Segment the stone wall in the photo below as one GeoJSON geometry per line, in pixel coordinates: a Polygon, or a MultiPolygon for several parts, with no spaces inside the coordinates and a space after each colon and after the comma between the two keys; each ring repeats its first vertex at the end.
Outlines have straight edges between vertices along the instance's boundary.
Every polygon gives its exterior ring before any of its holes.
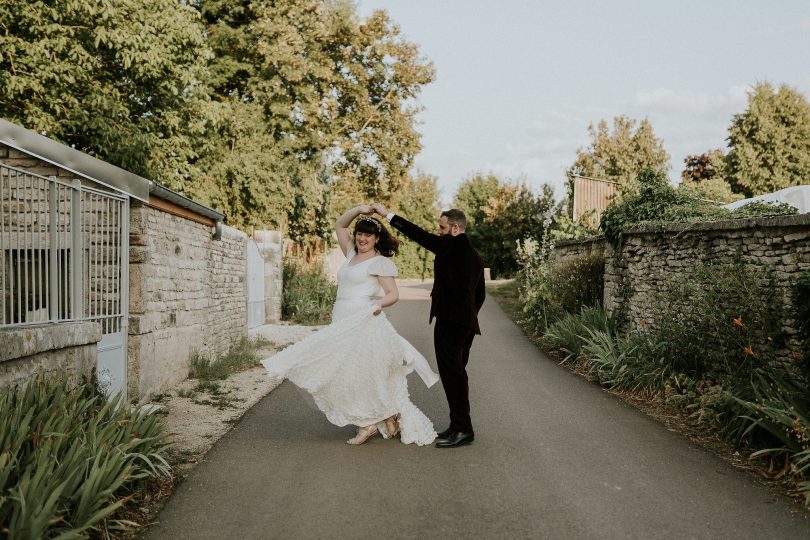
{"type": "Polygon", "coordinates": [[[803,215],[729,220],[694,224],[673,224],[648,229],[641,228],[627,231],[622,248],[617,252],[609,245],[606,249],[607,260],[605,275],[605,308],[613,312],[626,302],[630,324],[636,325],[655,322],[655,312],[662,307],[653,304],[654,295],[669,277],[688,274],[700,263],[730,264],[736,261],[757,269],[773,269],[777,288],[773,293],[783,301],[785,306],[790,307],[790,289],[801,271],[810,269],[810,214],[803,215]]]}
{"type": "Polygon", "coordinates": [[[565,241],[556,243],[552,252],[552,258],[555,263],[564,263],[577,258],[587,256],[604,254],[605,243],[603,237],[592,237],[587,239],[579,240],[565,241]]]}
{"type": "Polygon", "coordinates": [[[246,234],[225,226],[221,239],[212,239],[213,227],[150,206],[133,202],[130,213],[130,269],[129,366],[128,381],[130,398],[147,399],[151,393],[161,392],[187,377],[192,354],[196,352],[210,357],[224,352],[234,341],[247,335],[246,266],[246,234]]]}
{"type": "Polygon", "coordinates": [[[79,383],[84,378],[90,379],[96,367],[97,344],[101,339],[101,329],[99,323],[89,322],[58,323],[0,329],[0,388],[18,385],[27,381],[36,375],[46,375],[52,373],[66,374],[75,383],[79,383]]]}
{"type": "MultiPolygon", "coordinates": [[[[803,215],[740,219],[692,224],[671,224],[636,228],[625,233],[622,247],[617,251],[600,237],[557,244],[552,254],[554,262],[562,262],[603,250],[606,260],[604,280],[604,306],[611,315],[622,313],[627,329],[655,325],[657,313],[665,309],[655,297],[667,281],[690,275],[699,264],[732,264],[738,261],[755,270],[773,270],[775,289],[770,294],[787,308],[791,306],[791,290],[800,272],[810,269],[810,214],[803,215]]],[[[796,333],[790,320],[786,318],[783,330],[788,337],[796,333]]]]}

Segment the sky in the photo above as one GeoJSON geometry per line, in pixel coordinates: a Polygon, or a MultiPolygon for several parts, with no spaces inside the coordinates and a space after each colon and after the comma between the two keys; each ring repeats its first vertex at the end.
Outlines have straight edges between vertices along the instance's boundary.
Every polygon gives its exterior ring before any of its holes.
{"type": "Polygon", "coordinates": [[[558,199],[564,195],[565,171],[576,158],[576,149],[589,145],[588,125],[620,115],[649,119],[671,157],[670,180],[679,181],[685,156],[727,146],[725,140],[732,116],[746,109],[747,93],[756,82],[786,83],[810,98],[810,0],[561,0],[500,0],[358,0],[361,16],[383,8],[400,26],[404,37],[420,46],[421,54],[433,62],[437,72],[435,81],[424,88],[418,102],[425,109],[419,116],[423,148],[416,160],[416,167],[437,177],[444,204],[450,203],[460,182],[475,172],[495,173],[513,180],[524,180],[535,190],[546,183],[552,186],[558,199]]]}

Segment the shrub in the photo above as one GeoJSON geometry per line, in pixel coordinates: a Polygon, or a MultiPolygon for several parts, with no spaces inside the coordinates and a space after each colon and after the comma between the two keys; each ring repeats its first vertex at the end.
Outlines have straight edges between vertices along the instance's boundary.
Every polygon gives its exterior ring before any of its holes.
{"type": "Polygon", "coordinates": [[[337,286],[328,280],[320,264],[307,264],[289,258],[284,262],[283,273],[282,318],[302,324],[323,324],[329,321],[332,307],[336,297],[337,286]]]}
{"type": "Polygon", "coordinates": [[[580,257],[557,265],[548,257],[549,249],[546,245],[539,247],[535,244],[524,244],[519,251],[521,258],[521,271],[518,276],[520,298],[524,305],[522,322],[538,335],[543,334],[548,327],[568,314],[577,314],[584,308],[597,306],[601,303],[604,289],[604,259],[602,255],[592,255],[580,257]]]}
{"type": "Polygon", "coordinates": [[[567,314],[547,328],[543,337],[543,343],[550,348],[559,350],[566,354],[565,360],[578,358],[581,354],[581,349],[589,330],[605,332],[614,336],[615,332],[612,324],[604,310],[599,306],[593,307],[584,307],[576,314],[567,314]]]}
{"type": "Polygon", "coordinates": [[[124,528],[126,523],[110,519],[145,478],[171,474],[163,455],[168,445],[161,417],[129,406],[119,398],[108,401],[90,385],[71,386],[66,380],[53,378],[30,382],[23,388],[5,388],[0,395],[0,497],[0,535],[12,538],[31,538],[54,537],[85,538],[101,528],[124,528]]]}
{"type": "MultiPolygon", "coordinates": [[[[807,477],[810,467],[810,384],[806,377],[780,371],[758,371],[752,381],[754,396],[751,400],[734,399],[747,410],[748,414],[742,417],[746,424],[740,435],[740,439],[761,440],[761,434],[768,434],[768,439],[763,442],[772,446],[754,453],[753,457],[765,455],[783,454],[788,457],[790,465],[784,472],[792,475],[800,480],[807,477]]],[[[810,481],[799,481],[798,489],[805,494],[805,501],[810,506],[810,481]]]]}
{"type": "Polygon", "coordinates": [[[667,345],[666,353],[675,371],[682,372],[695,379],[709,378],[725,385],[747,386],[754,368],[774,362],[775,350],[785,343],[782,331],[783,307],[778,296],[771,293],[777,289],[772,271],[760,270],[738,262],[730,265],[701,264],[696,267],[691,275],[667,281],[655,299],[655,304],[667,307],[660,310],[653,330],[667,345]]]}
{"type": "Polygon", "coordinates": [[[600,226],[607,240],[614,246],[620,246],[623,232],[634,225],[651,221],[680,221],[710,213],[709,209],[713,208],[711,204],[702,201],[686,192],[673,189],[664,173],[647,170],[640,172],[636,179],[636,192],[625,193],[621,201],[611,205],[603,212],[600,222],[600,226]]]}
{"type": "Polygon", "coordinates": [[[578,313],[584,308],[597,306],[602,302],[604,290],[604,271],[605,261],[603,255],[589,255],[576,258],[553,266],[548,277],[548,288],[555,293],[550,298],[553,312],[559,316],[572,313],[578,313]]]}

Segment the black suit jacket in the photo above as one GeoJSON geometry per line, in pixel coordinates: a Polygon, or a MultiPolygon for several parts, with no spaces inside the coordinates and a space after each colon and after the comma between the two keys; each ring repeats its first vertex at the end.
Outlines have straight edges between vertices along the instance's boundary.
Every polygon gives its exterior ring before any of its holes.
{"type": "Polygon", "coordinates": [[[390,222],[393,227],[435,254],[434,267],[434,282],[431,294],[430,322],[436,317],[471,328],[477,334],[481,334],[477,314],[485,299],[485,290],[483,264],[480,256],[471,244],[468,236],[463,233],[456,236],[432,234],[398,215],[394,215],[390,222]]]}

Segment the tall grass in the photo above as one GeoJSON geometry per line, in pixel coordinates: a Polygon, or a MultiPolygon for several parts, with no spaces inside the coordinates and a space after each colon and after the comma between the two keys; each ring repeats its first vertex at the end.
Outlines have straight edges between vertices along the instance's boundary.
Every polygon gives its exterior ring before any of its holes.
{"type": "Polygon", "coordinates": [[[171,474],[164,456],[168,445],[161,417],[131,407],[118,398],[108,401],[90,385],[73,386],[65,379],[50,378],[31,382],[23,388],[6,388],[0,394],[0,534],[12,538],[87,538],[102,529],[124,529],[128,523],[112,519],[113,514],[122,506],[146,478],[171,474]]]}
{"type": "Polygon", "coordinates": [[[565,360],[577,359],[582,353],[582,347],[590,333],[594,331],[600,331],[613,335],[615,331],[613,324],[601,306],[591,307],[582,307],[577,314],[567,313],[547,328],[542,338],[543,343],[550,348],[561,351],[565,356],[565,360]]]}
{"type": "Polygon", "coordinates": [[[283,286],[282,315],[283,319],[293,321],[300,324],[324,324],[329,322],[337,290],[336,285],[328,280],[321,264],[308,264],[292,259],[288,259],[284,261],[283,274],[283,286]]]}
{"type": "Polygon", "coordinates": [[[225,353],[216,357],[209,357],[196,351],[192,356],[190,375],[195,378],[203,380],[219,380],[226,379],[230,374],[249,369],[258,365],[260,360],[256,352],[256,344],[244,336],[233,343],[225,353]]]}

